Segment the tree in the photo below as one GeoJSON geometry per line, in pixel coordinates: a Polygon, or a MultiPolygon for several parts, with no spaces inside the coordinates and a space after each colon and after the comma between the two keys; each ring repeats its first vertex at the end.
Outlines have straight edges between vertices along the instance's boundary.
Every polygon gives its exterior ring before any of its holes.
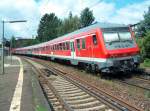
{"type": "Polygon", "coordinates": [[[78,16],[73,16],[71,12],[70,12],[68,17],[63,20],[59,29],[59,35],[62,35],[67,33],[72,32],[75,30],[79,29],[81,25],[80,22],[80,20],[78,16]]]}
{"type": "Polygon", "coordinates": [[[148,12],[145,12],[144,16],[144,20],[140,22],[140,24],[138,28],[138,32],[139,32],[141,36],[145,36],[146,33],[149,29],[150,31],[150,6],[148,9],[148,12]]]}
{"type": "Polygon", "coordinates": [[[16,40],[14,36],[13,35],[10,42],[11,44],[11,48],[16,48],[16,40]]]}
{"type": "Polygon", "coordinates": [[[142,16],[144,16],[144,20],[143,20],[139,23],[140,25],[138,27],[138,34],[136,35],[139,35],[143,37],[141,40],[140,37],[137,41],[139,42],[137,42],[141,50],[141,55],[143,59],[148,58],[150,58],[150,52],[149,54],[150,50],[150,7],[149,7],[147,12],[144,12],[146,13],[142,16]]]}
{"type": "Polygon", "coordinates": [[[92,23],[95,19],[94,15],[93,17],[93,12],[88,8],[86,8],[81,12],[80,17],[82,27],[85,27],[91,25],[92,23]]]}
{"type": "Polygon", "coordinates": [[[57,34],[57,29],[59,26],[61,22],[60,23],[60,19],[58,19],[58,17],[53,13],[49,13],[51,14],[46,14],[41,18],[37,33],[38,33],[38,35],[37,39],[42,42],[50,40],[55,38],[56,36],[57,38],[58,32],[57,34]]]}
{"type": "Polygon", "coordinates": [[[144,38],[145,38],[143,42],[143,54],[145,58],[150,58],[150,30],[148,31],[147,31],[144,38]]]}

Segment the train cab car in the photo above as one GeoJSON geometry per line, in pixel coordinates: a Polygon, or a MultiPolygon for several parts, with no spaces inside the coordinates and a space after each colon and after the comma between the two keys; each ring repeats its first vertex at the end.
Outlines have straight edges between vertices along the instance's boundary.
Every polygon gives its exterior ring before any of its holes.
{"type": "Polygon", "coordinates": [[[140,61],[139,50],[139,49],[135,41],[134,34],[130,28],[130,27],[116,27],[112,28],[106,28],[102,29],[102,30],[104,41],[106,53],[105,55],[107,59],[107,64],[108,68],[105,68],[103,71],[109,72],[114,71],[112,72],[119,71],[131,71],[137,69],[138,66],[140,61]]]}
{"type": "Polygon", "coordinates": [[[138,67],[140,58],[139,55],[139,49],[135,41],[134,34],[129,26],[117,24],[103,23],[97,23],[90,26],[86,27],[65,35],[57,38],[53,40],[35,45],[22,48],[18,48],[15,52],[21,54],[23,49],[23,54],[35,56],[42,56],[51,58],[53,60],[58,59],[66,61],[70,61],[71,64],[76,65],[80,65],[86,69],[87,70],[106,72],[126,71],[130,71],[135,69],[138,67]]]}

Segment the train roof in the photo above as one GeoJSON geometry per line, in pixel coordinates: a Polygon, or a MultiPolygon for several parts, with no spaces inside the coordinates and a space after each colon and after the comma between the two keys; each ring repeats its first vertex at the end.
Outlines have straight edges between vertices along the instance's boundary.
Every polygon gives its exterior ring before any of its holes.
{"type": "Polygon", "coordinates": [[[70,35],[70,37],[81,33],[86,32],[93,29],[99,28],[103,29],[106,28],[110,28],[121,27],[119,28],[124,27],[129,27],[127,25],[121,24],[107,23],[103,22],[100,22],[96,23],[86,27],[80,29],[72,32],[59,37],[49,41],[38,44],[37,44],[30,46],[19,48],[17,49],[27,49],[39,47],[46,46],[48,44],[54,43],[60,40],[62,40],[68,36],[69,37],[70,35]]]}

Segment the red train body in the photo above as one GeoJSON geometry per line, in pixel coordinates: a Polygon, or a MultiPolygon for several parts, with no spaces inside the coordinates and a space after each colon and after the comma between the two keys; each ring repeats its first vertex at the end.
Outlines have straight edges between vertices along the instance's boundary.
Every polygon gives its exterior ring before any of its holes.
{"type": "Polygon", "coordinates": [[[14,53],[34,56],[38,56],[49,57],[53,60],[58,59],[66,60],[70,61],[71,64],[76,65],[81,64],[88,69],[93,70],[98,70],[104,72],[126,71],[135,69],[138,66],[140,57],[139,54],[139,49],[135,41],[134,34],[130,28],[130,27],[123,25],[114,24],[102,23],[98,23],[93,25],[92,25],[73,32],[57,38],[53,40],[39,44],[31,46],[20,48],[14,49],[14,53]]]}

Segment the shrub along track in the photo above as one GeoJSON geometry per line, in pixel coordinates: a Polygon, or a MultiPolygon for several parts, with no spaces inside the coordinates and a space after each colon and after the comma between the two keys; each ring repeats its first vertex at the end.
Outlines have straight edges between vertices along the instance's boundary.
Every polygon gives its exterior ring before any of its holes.
{"type": "Polygon", "coordinates": [[[82,79],[76,76],[66,72],[67,71],[61,70],[59,67],[59,70],[56,66],[50,65],[47,61],[36,59],[32,59],[32,60],[44,65],[45,66],[47,70],[56,74],[61,75],[61,77],[65,78],[65,80],[67,80],[73,84],[74,84],[79,87],[86,92],[87,92],[92,95],[96,97],[97,99],[101,100],[101,101],[109,106],[110,106],[115,109],[118,110],[136,111],[140,111],[141,110],[135,107],[137,106],[133,106],[126,102],[112,95],[108,92],[106,92],[102,90],[101,89],[94,86],[95,85],[90,84],[86,81],[85,81],[82,79]]]}

